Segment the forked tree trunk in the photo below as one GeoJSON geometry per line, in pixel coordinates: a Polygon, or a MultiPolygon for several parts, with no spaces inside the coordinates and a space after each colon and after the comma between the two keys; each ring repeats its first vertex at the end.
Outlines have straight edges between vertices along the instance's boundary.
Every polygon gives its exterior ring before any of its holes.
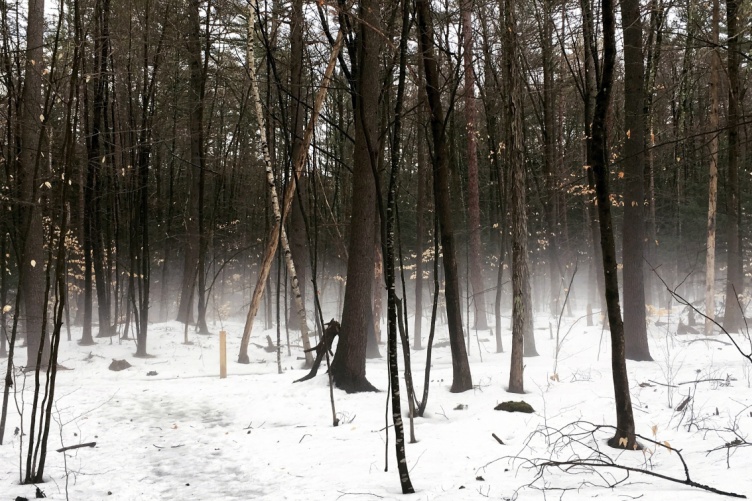
{"type": "Polygon", "coordinates": [[[416,11],[419,34],[419,45],[424,65],[427,98],[431,113],[431,128],[433,140],[434,192],[435,205],[439,221],[445,277],[445,299],[453,367],[453,379],[451,392],[462,392],[473,388],[472,380],[463,333],[459,288],[459,280],[453,229],[451,200],[449,186],[449,170],[446,150],[445,119],[440,93],[439,76],[434,50],[434,33],[428,0],[416,0],[416,11]]]}

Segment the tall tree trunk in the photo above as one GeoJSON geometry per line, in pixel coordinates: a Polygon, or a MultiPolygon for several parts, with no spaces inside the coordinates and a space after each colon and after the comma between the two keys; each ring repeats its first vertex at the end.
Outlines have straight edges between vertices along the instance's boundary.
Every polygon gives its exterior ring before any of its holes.
{"type": "Polygon", "coordinates": [[[19,265],[25,269],[20,275],[19,289],[22,296],[27,344],[27,367],[35,367],[41,347],[46,349],[47,339],[43,326],[47,309],[44,300],[45,283],[44,274],[44,237],[41,205],[39,205],[37,191],[41,183],[41,155],[40,148],[43,136],[42,76],[45,68],[44,59],[44,16],[45,4],[44,0],[29,0],[27,21],[24,78],[19,115],[21,149],[19,156],[19,178],[21,190],[21,199],[25,202],[21,208],[20,229],[22,248],[19,265]]]}
{"type": "Polygon", "coordinates": [[[647,337],[644,283],[644,252],[645,229],[644,216],[645,118],[644,114],[645,94],[644,66],[642,48],[642,26],[639,0],[621,0],[621,8],[624,44],[624,106],[626,135],[623,160],[625,185],[623,237],[624,316],[624,327],[627,359],[640,361],[651,360],[647,337]]]}
{"type": "Polygon", "coordinates": [[[612,0],[603,0],[601,5],[603,33],[603,44],[602,71],[596,98],[592,126],[592,134],[588,141],[588,147],[591,153],[593,172],[595,179],[603,264],[605,279],[605,292],[611,336],[612,370],[615,398],[617,423],[615,436],[609,440],[609,446],[631,450],[636,447],[634,419],[626,367],[624,330],[621,315],[616,255],[611,214],[611,204],[609,188],[608,147],[607,129],[616,53],[614,5],[612,0]]]}
{"type": "Polygon", "coordinates": [[[472,299],[474,304],[475,324],[476,329],[488,329],[486,308],[485,287],[483,279],[482,260],[479,182],[476,131],[476,118],[475,79],[473,65],[473,35],[472,24],[473,0],[462,0],[460,7],[462,12],[462,42],[463,48],[465,121],[467,138],[466,143],[466,158],[468,181],[468,204],[470,280],[472,287],[472,299]]]}
{"type": "Polygon", "coordinates": [[[111,335],[112,328],[109,287],[110,283],[104,248],[102,225],[103,213],[106,209],[105,202],[106,182],[101,168],[108,160],[102,150],[102,144],[106,139],[106,119],[107,109],[106,90],[108,79],[109,33],[109,0],[98,0],[95,5],[96,27],[94,49],[95,66],[92,86],[94,90],[93,106],[89,108],[88,91],[84,90],[86,114],[91,116],[91,126],[89,130],[88,115],[86,120],[87,138],[87,180],[84,200],[85,204],[84,221],[85,283],[84,329],[81,344],[92,344],[91,331],[91,276],[92,270],[96,280],[99,326],[98,338],[111,335]]]}
{"type": "MultiPolygon", "coordinates": [[[[188,13],[189,31],[187,44],[190,75],[189,103],[191,103],[189,120],[191,172],[193,181],[190,197],[192,203],[190,219],[192,220],[189,226],[196,230],[196,234],[189,237],[197,247],[196,262],[190,263],[186,260],[186,272],[189,265],[195,266],[189,271],[198,280],[198,305],[197,328],[200,333],[209,334],[206,322],[205,284],[205,265],[207,246],[205,231],[204,213],[205,201],[204,196],[206,180],[206,165],[204,151],[204,133],[203,118],[206,72],[206,63],[202,63],[202,57],[200,13],[201,0],[190,0],[188,13]]],[[[188,308],[192,308],[193,287],[188,291],[182,291],[188,293],[188,308]]],[[[207,9],[207,22],[208,24],[211,10],[207,9]]],[[[207,50],[210,43],[207,39],[207,50]]],[[[183,298],[181,293],[181,304],[183,298]]]]}
{"type": "Polygon", "coordinates": [[[537,356],[533,328],[532,302],[528,264],[527,245],[526,176],[524,157],[521,89],[522,85],[520,73],[519,52],[515,6],[513,0],[504,0],[504,34],[503,43],[505,56],[504,65],[504,77],[506,89],[505,115],[506,119],[506,156],[510,174],[512,271],[513,307],[512,345],[510,377],[510,391],[523,393],[522,374],[522,356],[537,356]]]}
{"type": "MultiPolygon", "coordinates": [[[[289,118],[292,131],[292,159],[298,158],[302,146],[305,127],[305,109],[303,100],[307,97],[303,91],[303,57],[304,53],[303,34],[304,29],[303,0],[293,0],[291,14],[290,53],[290,109],[289,118]]],[[[301,203],[306,200],[307,179],[305,175],[301,175],[297,183],[298,196],[293,199],[292,208],[288,225],[288,234],[290,238],[290,247],[300,283],[301,299],[305,305],[307,280],[308,258],[305,223],[301,203]]],[[[289,326],[300,329],[298,320],[291,320],[289,326]]],[[[295,307],[291,301],[290,312],[295,312],[295,307]]]]}
{"type": "Polygon", "coordinates": [[[202,210],[203,201],[200,196],[203,189],[202,184],[204,180],[203,139],[202,121],[203,117],[203,69],[201,61],[200,21],[199,16],[201,0],[191,0],[188,7],[187,55],[189,66],[189,107],[190,154],[189,177],[191,181],[187,212],[185,216],[185,235],[183,273],[177,321],[188,323],[193,322],[193,306],[196,296],[194,292],[196,285],[196,278],[205,271],[199,269],[202,240],[200,214],[202,210]]]}
{"type": "MultiPolygon", "coordinates": [[[[280,237],[281,228],[284,223],[293,199],[297,178],[300,174],[307,157],[307,150],[312,138],[315,125],[326,95],[337,58],[343,42],[341,31],[330,55],[329,62],[314,102],[314,108],[305,131],[303,143],[299,157],[293,159],[294,175],[285,190],[282,208],[279,221],[275,219],[275,223],[270,233],[263,256],[256,284],[252,294],[250,307],[247,315],[240,347],[238,359],[238,363],[249,363],[248,350],[253,323],[261,301],[269,276],[272,260],[276,252],[280,237]]],[[[248,38],[251,42],[254,38],[254,3],[249,11],[248,26],[248,38]]],[[[248,70],[251,90],[257,89],[255,69],[249,66],[248,70]]],[[[310,347],[307,333],[305,330],[300,333],[305,351],[310,347]]],[[[261,103],[257,100],[257,119],[263,123],[263,116],[261,103]]],[[[254,60],[252,43],[248,43],[247,61],[254,60]]],[[[313,357],[307,351],[306,363],[313,362],[313,357]]],[[[297,309],[299,314],[305,314],[305,309],[301,307],[297,309]]],[[[267,165],[271,169],[271,158],[267,165]]]]}
{"type": "MultiPolygon", "coordinates": [[[[425,113],[426,99],[424,86],[419,85],[418,92],[417,115],[417,189],[416,212],[416,264],[415,297],[414,326],[413,332],[414,336],[413,349],[422,349],[423,293],[423,255],[425,248],[425,238],[426,234],[425,223],[425,215],[426,209],[428,180],[430,174],[426,157],[425,113]]],[[[423,66],[420,59],[418,63],[420,80],[423,80],[423,66]]]]}
{"type": "MultiPolygon", "coordinates": [[[[264,161],[267,185],[269,192],[275,223],[272,238],[278,239],[281,245],[295,300],[296,309],[301,329],[301,335],[306,355],[306,365],[310,366],[313,362],[309,342],[305,308],[302,301],[297,273],[289,246],[282,213],[276,187],[276,181],[266,136],[266,128],[262,104],[259,92],[256,74],[254,45],[255,37],[254,20],[257,9],[257,2],[253,1],[249,9],[247,55],[251,92],[255,108],[258,125],[259,144],[264,161]]],[[[257,310],[259,297],[254,290],[254,297],[243,337],[241,348],[241,356],[247,357],[247,345],[253,318],[257,310]]],[[[260,280],[266,280],[271,259],[275,253],[276,246],[267,249],[260,280]]],[[[285,192],[284,207],[290,206],[294,184],[290,182],[285,192]]],[[[333,67],[333,61],[331,61],[324,79],[324,86],[333,67]]],[[[304,162],[305,156],[294,161],[296,168],[304,162]]],[[[317,103],[312,119],[312,124],[316,117],[320,103],[317,103]]],[[[276,303],[279,309],[279,296],[276,303]]],[[[278,271],[278,287],[279,285],[279,269],[278,271]]],[[[306,137],[305,142],[310,138],[306,137]]]]}
{"type": "Polygon", "coordinates": [[[662,41],[666,8],[662,0],[650,0],[650,27],[647,39],[645,98],[646,148],[645,178],[644,183],[646,193],[645,200],[646,215],[645,219],[646,241],[645,255],[649,266],[644,266],[645,282],[645,300],[647,304],[659,304],[655,295],[657,282],[651,267],[657,266],[658,248],[658,239],[656,221],[656,205],[655,182],[654,152],[656,133],[654,128],[655,120],[654,105],[657,72],[661,59],[662,41]]]}
{"type": "Polygon", "coordinates": [[[728,138],[727,210],[728,260],[724,318],[723,323],[724,329],[729,332],[739,332],[744,326],[743,310],[737,296],[744,293],[744,280],[740,225],[741,216],[740,203],[739,170],[741,147],[739,136],[740,102],[741,94],[740,64],[741,36],[739,29],[739,0],[726,0],[726,5],[728,36],[728,62],[729,99],[727,120],[728,138]]]}
{"type": "Polygon", "coordinates": [[[354,111],[355,138],[350,233],[348,250],[347,279],[342,318],[342,329],[338,346],[331,368],[331,373],[337,386],[348,392],[371,391],[375,389],[366,378],[365,361],[369,332],[373,327],[372,293],[373,287],[373,266],[376,195],[373,172],[378,169],[379,137],[378,139],[380,75],[380,3],[374,0],[361,0],[359,4],[356,60],[352,60],[352,73],[355,80],[354,111]]]}
{"type": "MultiPolygon", "coordinates": [[[[397,190],[400,165],[400,144],[402,105],[404,99],[406,74],[406,56],[410,24],[409,20],[410,6],[409,0],[402,0],[402,24],[400,44],[398,87],[395,108],[395,117],[391,148],[391,168],[386,212],[381,203],[380,218],[383,222],[385,275],[388,301],[388,310],[387,314],[389,371],[392,409],[392,419],[394,427],[397,464],[402,492],[406,494],[415,492],[410,479],[404,444],[404,428],[402,419],[397,351],[397,317],[399,313],[397,294],[395,290],[396,275],[395,270],[395,233],[397,190]]],[[[405,375],[408,392],[411,426],[414,397],[410,367],[409,349],[406,337],[402,336],[404,354],[405,358],[405,375]]],[[[379,174],[374,170],[374,176],[379,174]]]]}
{"type": "MultiPolygon", "coordinates": [[[[583,14],[584,76],[583,89],[584,111],[584,132],[586,139],[592,139],[592,126],[597,88],[598,69],[593,10],[591,0],[581,0],[581,7],[583,14]]],[[[606,313],[607,309],[603,289],[605,281],[602,259],[601,240],[596,199],[596,187],[593,166],[592,152],[586,140],[586,171],[590,196],[586,203],[590,228],[590,236],[593,246],[593,268],[595,272],[595,281],[591,276],[591,285],[594,289],[599,302],[601,315],[607,319],[606,313]]]]}
{"type": "Polygon", "coordinates": [[[548,232],[546,236],[548,241],[548,259],[550,286],[550,314],[559,315],[559,298],[564,286],[560,255],[561,249],[559,234],[559,212],[560,198],[558,185],[557,158],[557,135],[556,113],[557,103],[553,38],[554,26],[553,0],[543,0],[543,27],[541,31],[542,41],[541,48],[543,71],[543,116],[545,192],[546,196],[543,204],[548,232]]]}
{"type": "Polygon", "coordinates": [[[419,34],[419,44],[425,71],[426,92],[431,114],[431,130],[433,139],[434,195],[436,210],[439,220],[445,278],[445,294],[450,346],[452,354],[453,372],[452,392],[462,392],[473,388],[472,380],[463,333],[459,287],[459,279],[453,230],[451,199],[449,187],[449,175],[443,106],[441,101],[437,63],[434,50],[434,33],[428,0],[416,0],[416,11],[419,34]]]}
{"type": "Polygon", "coordinates": [[[710,152],[708,202],[706,259],[705,312],[705,334],[710,335],[713,331],[715,315],[715,261],[716,239],[717,198],[719,134],[719,91],[720,53],[718,48],[719,38],[719,0],[713,0],[712,9],[712,39],[713,49],[710,54],[711,62],[711,69],[709,79],[709,92],[710,108],[708,117],[710,138],[709,146],[710,152]]]}

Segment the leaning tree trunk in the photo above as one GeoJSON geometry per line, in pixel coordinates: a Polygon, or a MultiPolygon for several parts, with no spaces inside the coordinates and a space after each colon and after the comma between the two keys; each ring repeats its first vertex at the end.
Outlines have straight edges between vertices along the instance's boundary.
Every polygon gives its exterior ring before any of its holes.
{"type": "MultiPolygon", "coordinates": [[[[304,345],[304,350],[310,350],[305,309],[302,301],[298,278],[290,249],[286,231],[283,225],[281,210],[276,188],[276,181],[270,157],[266,134],[266,126],[264,120],[263,109],[257,82],[255,65],[254,42],[253,38],[249,38],[248,45],[248,67],[252,97],[254,103],[258,125],[259,145],[264,159],[267,181],[275,223],[275,227],[279,228],[277,237],[281,243],[283,252],[295,299],[297,315],[301,326],[301,335],[304,345]]],[[[256,2],[252,3],[249,12],[249,34],[253,34],[255,30],[252,27],[255,14],[256,2]]],[[[306,355],[306,366],[310,366],[313,362],[313,357],[309,351],[305,351],[306,355]]]]}
{"type": "Polygon", "coordinates": [[[433,186],[436,210],[439,220],[445,278],[445,298],[453,366],[453,379],[451,392],[462,392],[473,388],[472,380],[463,333],[459,288],[459,280],[453,229],[451,200],[449,186],[449,175],[443,106],[441,101],[437,61],[434,54],[434,34],[428,0],[416,0],[416,10],[419,33],[419,45],[424,65],[426,91],[431,114],[430,118],[434,152],[433,156],[434,176],[433,186]]]}
{"type": "MultiPolygon", "coordinates": [[[[315,124],[326,94],[331,77],[343,39],[340,34],[330,54],[330,59],[319,90],[314,103],[314,107],[305,132],[303,144],[298,157],[294,159],[293,165],[295,174],[288,184],[284,193],[282,218],[279,223],[275,222],[268,238],[255,288],[252,295],[250,307],[246,319],[238,359],[239,363],[249,363],[248,349],[253,322],[258,311],[269,274],[273,258],[277,250],[279,239],[280,225],[284,223],[293,199],[295,191],[296,180],[303,168],[307,155],[307,151],[311,141],[315,124]]],[[[302,335],[304,350],[310,349],[310,342],[307,335],[302,335]]],[[[249,21],[249,34],[253,35],[252,12],[251,10],[249,21]]],[[[248,50],[252,49],[249,43],[248,50]]],[[[255,71],[255,67],[251,70],[255,71]]]]}

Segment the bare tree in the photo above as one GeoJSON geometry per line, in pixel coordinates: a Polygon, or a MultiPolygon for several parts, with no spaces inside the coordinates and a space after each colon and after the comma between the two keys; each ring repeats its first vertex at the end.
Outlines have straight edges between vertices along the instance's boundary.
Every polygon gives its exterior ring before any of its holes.
{"type": "Polygon", "coordinates": [[[639,0],[621,0],[621,6],[624,46],[624,106],[626,134],[623,159],[625,188],[624,199],[623,250],[624,325],[626,349],[626,357],[631,360],[652,360],[647,340],[645,292],[644,287],[644,265],[645,231],[644,208],[645,132],[644,106],[645,102],[645,86],[642,41],[643,34],[639,0]]]}
{"type": "Polygon", "coordinates": [[[438,69],[434,49],[435,40],[429,4],[427,0],[416,0],[416,11],[419,34],[419,45],[424,67],[426,92],[430,110],[430,119],[433,142],[434,198],[440,226],[440,234],[445,276],[445,294],[448,325],[453,366],[453,379],[451,392],[462,392],[473,388],[472,380],[463,333],[459,289],[459,280],[453,229],[451,201],[449,186],[449,170],[447,164],[445,118],[440,93],[438,69]]]}
{"type": "Polygon", "coordinates": [[[717,200],[719,134],[718,130],[719,120],[719,91],[720,53],[718,48],[719,34],[719,0],[713,0],[712,7],[712,40],[713,48],[710,52],[711,66],[708,89],[709,93],[710,107],[708,121],[710,137],[709,146],[710,151],[707,226],[705,302],[705,335],[711,335],[713,330],[715,314],[715,274],[716,240],[717,200]]]}
{"type": "Polygon", "coordinates": [[[600,232],[600,241],[605,279],[605,296],[608,312],[608,317],[611,334],[612,370],[615,398],[617,423],[615,436],[609,441],[609,446],[630,449],[637,447],[634,420],[626,366],[624,330],[621,315],[614,234],[612,225],[610,193],[609,189],[608,122],[616,56],[615,23],[614,6],[612,0],[603,0],[601,5],[603,40],[603,55],[600,62],[601,74],[596,97],[591,136],[588,140],[593,172],[595,179],[600,232]]]}

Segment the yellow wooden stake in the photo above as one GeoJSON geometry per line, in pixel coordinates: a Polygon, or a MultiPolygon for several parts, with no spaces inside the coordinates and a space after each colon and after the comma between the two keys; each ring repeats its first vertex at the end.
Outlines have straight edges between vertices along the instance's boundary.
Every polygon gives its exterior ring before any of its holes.
{"type": "Polygon", "coordinates": [[[226,344],[226,332],[222,329],[219,334],[220,334],[220,342],[219,346],[220,354],[220,378],[222,379],[227,377],[227,367],[226,344]]]}

